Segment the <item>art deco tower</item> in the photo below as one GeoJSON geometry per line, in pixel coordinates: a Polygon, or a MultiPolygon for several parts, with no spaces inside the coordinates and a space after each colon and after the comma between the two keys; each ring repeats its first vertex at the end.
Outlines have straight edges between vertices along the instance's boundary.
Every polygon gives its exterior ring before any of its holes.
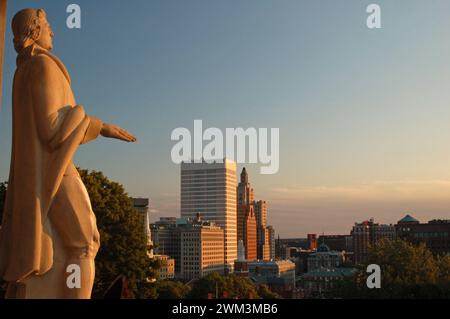
{"type": "Polygon", "coordinates": [[[242,240],[245,247],[245,256],[247,260],[257,260],[257,232],[256,221],[253,202],[254,200],[253,190],[248,180],[248,175],[245,167],[242,171],[240,178],[240,182],[237,188],[237,241],[242,240]]]}

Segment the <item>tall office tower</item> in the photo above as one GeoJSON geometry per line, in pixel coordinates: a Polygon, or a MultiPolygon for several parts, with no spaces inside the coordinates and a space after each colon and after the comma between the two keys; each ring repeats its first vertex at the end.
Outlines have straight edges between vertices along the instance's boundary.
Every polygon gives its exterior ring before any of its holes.
{"type": "Polygon", "coordinates": [[[269,234],[269,248],[270,246],[269,252],[270,250],[269,256],[269,260],[275,260],[275,231],[273,227],[274,226],[267,226],[267,227],[269,234]]]}
{"type": "Polygon", "coordinates": [[[257,254],[259,260],[267,260],[265,261],[271,260],[270,251],[270,231],[267,227],[267,201],[255,201],[254,203],[256,220],[257,222],[257,242],[258,250],[257,254]]]}
{"type": "Polygon", "coordinates": [[[253,189],[250,184],[248,174],[245,167],[243,169],[240,175],[240,182],[238,186],[237,193],[238,191],[238,205],[244,205],[249,206],[253,203],[254,199],[254,193],[253,189]]]}
{"type": "Polygon", "coordinates": [[[275,258],[278,259],[285,259],[287,245],[283,242],[282,242],[280,238],[280,234],[279,233],[275,242],[275,258]]]}
{"type": "Polygon", "coordinates": [[[265,201],[256,201],[254,202],[255,210],[255,214],[258,226],[259,225],[265,227],[267,226],[267,202],[265,201]]]}
{"type": "Polygon", "coordinates": [[[237,239],[236,216],[236,163],[226,159],[221,163],[191,163],[181,163],[181,217],[195,218],[198,212],[205,219],[214,222],[224,229],[224,238],[225,242],[224,255],[227,272],[231,272],[234,266],[234,262],[237,257],[237,239]]]}
{"type": "Polygon", "coordinates": [[[248,180],[248,175],[246,170],[244,167],[240,176],[240,182],[237,187],[237,239],[238,241],[242,240],[245,248],[245,256],[247,260],[257,260],[257,227],[256,218],[254,210],[253,197],[254,199],[253,190],[248,180]]]}
{"type": "Polygon", "coordinates": [[[245,251],[245,255],[246,259],[251,261],[257,259],[257,235],[256,220],[254,212],[254,208],[252,204],[247,211],[244,221],[244,239],[243,237],[245,247],[246,247],[245,251]]]}

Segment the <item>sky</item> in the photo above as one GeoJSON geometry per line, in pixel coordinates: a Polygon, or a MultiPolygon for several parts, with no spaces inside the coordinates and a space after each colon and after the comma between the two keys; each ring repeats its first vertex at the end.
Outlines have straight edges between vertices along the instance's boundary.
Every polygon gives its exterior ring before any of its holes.
{"type": "MultiPolygon", "coordinates": [[[[110,179],[122,183],[131,196],[145,196],[151,199],[151,221],[163,216],[179,216],[180,167],[171,161],[171,132],[179,126],[193,130],[194,120],[202,119],[204,127],[233,128],[280,128],[280,169],[276,175],[260,175],[258,165],[246,165],[256,198],[269,201],[268,220],[282,237],[304,237],[307,233],[348,234],[353,224],[373,217],[381,223],[395,223],[408,213],[424,222],[437,218],[450,219],[450,2],[446,0],[376,0],[316,1],[284,0],[209,1],[141,0],[120,1],[116,0],[25,1],[15,0],[8,3],[8,27],[15,12],[26,7],[45,8],[55,34],[54,51],[65,63],[72,77],[72,86],[78,103],[83,105],[89,114],[122,126],[138,137],[138,144],[128,144],[102,138],[80,147],[75,158],[76,164],[84,168],[103,171],[110,179]],[[381,6],[382,29],[368,30],[366,7],[374,2],[381,6]],[[81,5],[82,29],[68,29],[66,7],[72,3],[81,5]]],[[[6,39],[3,94],[0,115],[0,180],[8,180],[11,140],[11,91],[16,55],[13,48],[11,30],[7,30],[6,39]]]]}

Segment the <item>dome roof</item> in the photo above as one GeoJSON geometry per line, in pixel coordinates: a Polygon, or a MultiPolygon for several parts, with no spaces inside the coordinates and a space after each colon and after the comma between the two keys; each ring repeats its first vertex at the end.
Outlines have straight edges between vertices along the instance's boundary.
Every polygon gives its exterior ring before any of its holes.
{"type": "Polygon", "coordinates": [[[322,244],[318,247],[317,252],[328,252],[330,251],[329,247],[325,244],[324,243],[322,244]]]}
{"type": "Polygon", "coordinates": [[[419,221],[410,215],[409,214],[407,215],[398,222],[400,223],[419,223],[419,221]]]}

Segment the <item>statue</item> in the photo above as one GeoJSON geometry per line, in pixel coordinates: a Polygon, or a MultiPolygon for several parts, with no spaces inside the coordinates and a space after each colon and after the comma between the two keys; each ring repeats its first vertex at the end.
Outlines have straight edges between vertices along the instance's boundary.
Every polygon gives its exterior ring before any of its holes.
{"type": "Polygon", "coordinates": [[[84,108],[76,103],[68,71],[60,59],[51,53],[53,33],[43,9],[23,9],[15,15],[12,22],[15,49],[17,53],[17,68],[14,78],[12,99],[13,117],[12,155],[8,188],[0,237],[0,277],[9,282],[6,298],[30,298],[35,299],[52,298],[90,299],[95,275],[94,259],[99,248],[100,240],[89,197],[72,160],[78,146],[96,139],[99,135],[134,143],[137,139],[125,130],[115,125],[103,123],[100,119],[86,115],[84,108]],[[68,266],[77,265],[80,272],[80,287],[72,288],[68,284],[68,266]]]}

